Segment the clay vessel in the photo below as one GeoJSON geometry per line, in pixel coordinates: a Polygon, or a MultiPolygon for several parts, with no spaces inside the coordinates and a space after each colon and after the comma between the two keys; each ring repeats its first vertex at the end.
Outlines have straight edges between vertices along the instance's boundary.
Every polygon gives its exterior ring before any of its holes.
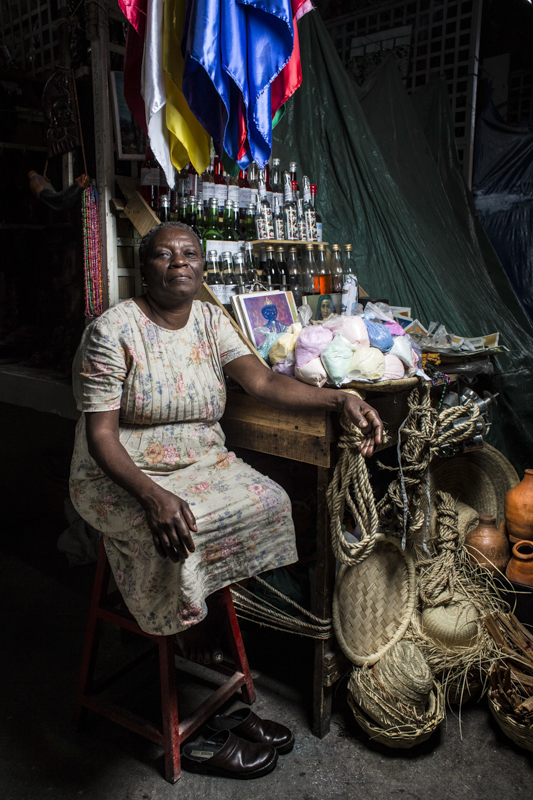
{"type": "Polygon", "coordinates": [[[507,567],[506,574],[508,579],[513,582],[521,584],[525,586],[533,586],[533,543],[529,541],[519,541],[513,546],[511,558],[507,567]]]}
{"type": "Polygon", "coordinates": [[[523,480],[519,484],[508,491],[505,497],[505,513],[506,531],[509,538],[512,543],[525,540],[529,540],[533,541],[533,469],[526,469],[523,480]]]}
{"type": "Polygon", "coordinates": [[[464,545],[469,555],[471,563],[475,565],[477,563],[493,573],[498,571],[504,573],[510,558],[510,550],[508,538],[496,525],[496,518],[486,514],[480,514],[478,526],[467,534],[464,545]]]}

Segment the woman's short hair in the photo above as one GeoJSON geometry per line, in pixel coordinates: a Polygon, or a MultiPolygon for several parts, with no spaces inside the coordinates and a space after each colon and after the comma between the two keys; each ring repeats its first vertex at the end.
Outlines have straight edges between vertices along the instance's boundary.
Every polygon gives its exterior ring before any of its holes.
{"type": "Polygon", "coordinates": [[[153,239],[156,234],[163,229],[170,228],[177,228],[186,231],[191,234],[198,244],[203,255],[203,248],[201,240],[191,227],[181,222],[176,221],[172,221],[159,224],[142,237],[139,249],[139,258],[141,266],[144,266],[153,245],[153,239]]]}

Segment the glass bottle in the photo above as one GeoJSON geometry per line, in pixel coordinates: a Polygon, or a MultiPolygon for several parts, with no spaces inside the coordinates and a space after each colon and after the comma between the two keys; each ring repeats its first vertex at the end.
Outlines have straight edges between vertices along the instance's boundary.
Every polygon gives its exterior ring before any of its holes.
{"type": "Polygon", "coordinates": [[[273,213],[274,235],[276,240],[284,240],[283,212],[281,208],[278,196],[274,195],[274,208],[273,213]]]}
{"type": "Polygon", "coordinates": [[[228,174],[227,179],[227,199],[233,203],[237,203],[237,207],[239,205],[240,191],[238,179],[228,174]]]}
{"type": "Polygon", "coordinates": [[[296,205],[293,199],[292,185],[291,178],[289,173],[284,173],[284,204],[283,208],[284,228],[285,240],[292,241],[298,241],[297,213],[296,205]]]}
{"type": "Polygon", "coordinates": [[[234,217],[234,211],[233,202],[228,199],[225,203],[221,234],[223,240],[230,241],[237,241],[239,237],[237,231],[235,230],[234,217]]]}
{"type": "Polygon", "coordinates": [[[255,209],[254,204],[249,204],[246,210],[246,214],[244,222],[244,235],[245,241],[250,242],[256,239],[255,209]]]}
{"type": "Polygon", "coordinates": [[[145,159],[141,166],[140,172],[141,188],[141,194],[146,203],[156,212],[159,206],[160,171],[158,163],[149,145],[145,151],[145,159]]]}
{"type": "Polygon", "coordinates": [[[288,287],[292,292],[297,305],[301,305],[303,292],[302,274],[298,259],[296,247],[290,247],[287,262],[288,287]]]}
{"type": "Polygon", "coordinates": [[[264,167],[265,183],[266,187],[267,199],[271,208],[273,208],[273,193],[271,185],[270,172],[270,167],[268,163],[264,167]]]}
{"type": "Polygon", "coordinates": [[[182,223],[187,224],[187,214],[188,200],[188,196],[184,196],[179,198],[178,221],[182,223]]]}
{"type": "MultiPolygon", "coordinates": [[[[303,209],[303,200],[299,199],[296,201],[297,209],[297,216],[298,238],[301,241],[306,241],[306,230],[305,219],[303,209]]],[[[295,183],[293,183],[293,193],[294,189],[295,183]]]]}
{"type": "Polygon", "coordinates": [[[217,155],[214,160],[214,173],[215,193],[215,197],[218,203],[219,213],[223,212],[225,202],[227,198],[227,187],[222,163],[220,158],[217,155]]]}
{"type": "Polygon", "coordinates": [[[202,180],[191,163],[190,162],[186,168],[187,173],[189,176],[189,193],[198,197],[202,197],[202,180]]]}
{"type": "Polygon", "coordinates": [[[224,280],[220,272],[218,261],[218,255],[217,251],[213,250],[207,253],[206,265],[207,269],[207,284],[211,286],[214,285],[224,285],[224,280]]]}
{"type": "Polygon", "coordinates": [[[276,259],[278,274],[279,274],[280,288],[282,291],[286,291],[290,288],[289,283],[289,279],[288,266],[285,260],[285,256],[284,247],[281,246],[276,248],[276,259]]]}
{"type": "Polygon", "coordinates": [[[188,197],[190,193],[190,177],[185,167],[180,170],[178,177],[178,193],[179,197],[188,197]]]}
{"type": "Polygon", "coordinates": [[[317,185],[311,184],[310,188],[311,192],[311,201],[313,209],[315,213],[317,237],[316,241],[321,242],[323,241],[322,226],[322,218],[318,212],[316,203],[317,185]]]}
{"type": "Polygon", "coordinates": [[[314,293],[322,295],[331,293],[332,289],[332,279],[330,271],[328,267],[325,250],[319,250],[319,258],[316,264],[316,271],[314,275],[314,293]]]}
{"type": "Polygon", "coordinates": [[[272,167],[270,175],[270,183],[273,195],[274,204],[277,197],[280,207],[283,207],[283,187],[281,182],[280,163],[280,158],[272,158],[272,167]]]}
{"type": "Polygon", "coordinates": [[[343,271],[344,279],[345,281],[348,274],[356,275],[356,266],[354,258],[353,260],[352,245],[350,244],[345,244],[344,251],[345,249],[344,258],[344,267],[343,271]]]}
{"type": "Polygon", "coordinates": [[[222,236],[219,229],[218,220],[218,202],[216,198],[211,198],[209,205],[208,214],[203,237],[204,243],[204,249],[206,249],[205,243],[210,240],[222,240],[222,236]]]}
{"type": "Polygon", "coordinates": [[[196,195],[189,195],[187,207],[187,223],[197,235],[202,239],[203,231],[202,226],[198,224],[199,222],[198,199],[196,195]]]}
{"type": "Polygon", "coordinates": [[[209,167],[204,172],[202,175],[202,202],[206,212],[209,205],[209,200],[215,196],[215,186],[213,174],[213,159],[211,159],[209,167]]]}
{"type": "Polygon", "coordinates": [[[289,171],[291,178],[291,182],[293,181],[297,183],[298,182],[297,175],[297,163],[293,161],[289,163],[289,171]]]}
{"type": "Polygon", "coordinates": [[[170,199],[168,194],[160,195],[159,202],[160,200],[159,218],[162,224],[170,221],[170,199]]]}
{"type": "Polygon", "coordinates": [[[315,278],[317,274],[317,267],[314,256],[314,248],[313,244],[308,243],[305,248],[305,253],[303,259],[301,268],[302,278],[302,291],[304,295],[311,295],[315,293],[315,278]]]}
{"type": "Polygon", "coordinates": [[[248,168],[247,173],[247,178],[250,189],[250,203],[257,204],[258,192],[259,187],[258,182],[258,178],[257,165],[253,161],[248,168]]]}
{"type": "Polygon", "coordinates": [[[175,184],[173,188],[170,193],[170,221],[178,221],[179,217],[179,197],[177,188],[177,184],[178,178],[176,170],[175,173],[175,184]]]}
{"type": "MultiPolygon", "coordinates": [[[[330,267],[331,281],[332,291],[336,293],[342,292],[344,281],[344,270],[341,258],[341,250],[339,245],[333,243],[332,248],[332,255],[330,267]]],[[[325,249],[325,245],[319,245],[319,249],[325,249]]]]}
{"type": "Polygon", "coordinates": [[[271,246],[267,246],[266,251],[266,262],[264,270],[264,275],[265,275],[267,284],[269,289],[279,289],[280,279],[279,273],[276,261],[274,257],[274,248],[271,246]]]}
{"type": "Polygon", "coordinates": [[[231,285],[235,285],[235,278],[233,270],[233,264],[232,253],[229,251],[225,251],[220,254],[221,267],[221,271],[224,282],[226,286],[231,285]]]}
{"type": "Polygon", "coordinates": [[[248,283],[254,283],[259,281],[257,266],[257,260],[253,250],[253,244],[250,242],[245,242],[245,266],[248,283]]]}
{"type": "Polygon", "coordinates": [[[235,282],[239,288],[239,293],[242,293],[244,286],[247,281],[247,277],[245,263],[245,258],[244,253],[240,252],[233,255],[233,271],[235,279],[235,282]]]}
{"type": "Polygon", "coordinates": [[[239,191],[239,206],[241,215],[244,219],[247,209],[251,202],[251,191],[245,171],[240,170],[238,179],[239,191]]]}
{"type": "Polygon", "coordinates": [[[317,241],[316,216],[314,208],[311,199],[311,191],[309,178],[307,176],[303,176],[303,211],[305,220],[306,236],[306,241],[317,241]]]}
{"type": "Polygon", "coordinates": [[[258,183],[259,187],[259,201],[261,208],[261,213],[265,223],[266,234],[265,238],[273,240],[275,237],[272,210],[267,198],[267,194],[265,176],[264,170],[260,170],[258,183]]]}

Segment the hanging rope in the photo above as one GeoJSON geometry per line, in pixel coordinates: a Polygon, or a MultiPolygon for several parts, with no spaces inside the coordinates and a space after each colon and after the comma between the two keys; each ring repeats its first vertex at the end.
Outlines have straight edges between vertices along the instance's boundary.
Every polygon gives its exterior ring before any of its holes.
{"type": "Polygon", "coordinates": [[[256,575],[253,579],[273,593],[288,603],[313,622],[307,622],[280,610],[266,600],[257,598],[249,589],[232,587],[231,592],[237,615],[242,618],[272,629],[283,631],[310,638],[327,640],[333,635],[331,619],[320,619],[256,575]]]}
{"type": "Polygon", "coordinates": [[[455,501],[449,493],[437,491],[437,510],[438,540],[436,544],[437,554],[434,558],[423,560],[416,565],[419,570],[418,585],[420,600],[424,606],[436,606],[449,603],[454,597],[457,579],[455,566],[457,543],[459,534],[457,522],[458,518],[455,501]]]}
{"type": "Polygon", "coordinates": [[[85,316],[90,317],[99,316],[103,310],[102,274],[100,224],[99,219],[98,196],[95,184],[92,181],[82,194],[82,217],[85,289],[85,316]]]}
{"type": "Polygon", "coordinates": [[[359,445],[363,438],[362,430],[343,415],[340,421],[344,430],[340,435],[338,445],[342,452],[336,464],[333,478],[327,490],[327,499],[330,521],[332,548],[336,558],[344,564],[352,566],[361,562],[371,553],[374,547],[378,530],[379,521],[374,497],[365,460],[359,449],[359,445]],[[350,510],[361,531],[361,540],[355,544],[347,541],[342,530],[342,524],[346,506],[350,510]]]}
{"type": "MultiPolygon", "coordinates": [[[[412,539],[421,530],[427,533],[430,512],[429,475],[430,463],[435,456],[454,453],[456,445],[474,435],[480,411],[477,405],[471,402],[440,411],[432,406],[429,384],[413,390],[408,399],[409,413],[398,433],[398,477],[390,483],[386,495],[376,506],[381,524],[394,534],[396,520],[401,520],[403,529],[402,546],[406,545],[407,533],[412,539]]],[[[383,469],[395,471],[393,468],[380,464],[383,469]]],[[[424,536],[423,549],[428,553],[424,536]]]]}

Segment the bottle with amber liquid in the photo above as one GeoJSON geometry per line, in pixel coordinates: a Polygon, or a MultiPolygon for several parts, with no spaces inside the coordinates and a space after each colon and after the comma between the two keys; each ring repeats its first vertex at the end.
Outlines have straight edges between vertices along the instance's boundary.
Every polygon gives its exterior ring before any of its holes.
{"type": "Polygon", "coordinates": [[[332,289],[332,277],[327,262],[324,251],[319,251],[319,258],[316,267],[316,271],[314,275],[314,293],[322,295],[331,293],[332,289]]]}

